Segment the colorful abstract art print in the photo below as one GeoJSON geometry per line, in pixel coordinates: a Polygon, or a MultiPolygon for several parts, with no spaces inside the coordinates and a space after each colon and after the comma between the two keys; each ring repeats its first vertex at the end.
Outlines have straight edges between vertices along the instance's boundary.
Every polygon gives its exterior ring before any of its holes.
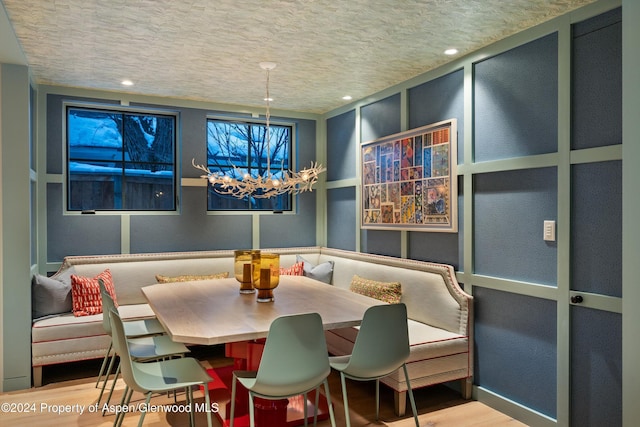
{"type": "Polygon", "coordinates": [[[363,229],[390,229],[438,232],[457,232],[457,159],[457,126],[456,119],[451,119],[361,144],[362,195],[361,218],[363,229]]]}

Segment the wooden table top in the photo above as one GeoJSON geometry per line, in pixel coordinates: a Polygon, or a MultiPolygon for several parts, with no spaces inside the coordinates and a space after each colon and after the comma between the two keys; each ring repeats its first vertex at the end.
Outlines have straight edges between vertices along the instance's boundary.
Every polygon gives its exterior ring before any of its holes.
{"type": "Polygon", "coordinates": [[[186,343],[208,345],[249,340],[266,337],[272,321],[279,316],[316,312],[321,315],[325,330],[359,325],[367,308],[383,303],[375,299],[364,296],[302,276],[286,276],[282,275],[278,286],[274,291],[275,302],[257,303],[255,294],[239,294],[239,281],[233,278],[225,279],[158,284],[142,288],[143,293],[157,317],[174,341],[186,343]]]}

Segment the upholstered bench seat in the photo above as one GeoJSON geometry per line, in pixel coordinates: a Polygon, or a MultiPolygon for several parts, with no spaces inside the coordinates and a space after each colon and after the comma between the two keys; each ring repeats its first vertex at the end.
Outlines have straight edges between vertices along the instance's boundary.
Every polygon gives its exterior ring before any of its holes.
{"type": "MultiPolygon", "coordinates": [[[[59,363],[103,357],[111,339],[104,332],[102,314],[76,317],[71,312],[39,320],[32,326],[32,362],[34,367],[59,363]]],[[[124,320],[151,318],[155,316],[148,304],[120,305],[119,310],[124,320]]],[[[34,380],[41,381],[40,377],[34,380]]],[[[42,370],[36,370],[40,374],[42,370]]]]}
{"type": "MultiPolygon", "coordinates": [[[[302,260],[305,274],[334,286],[363,292],[352,285],[356,275],[358,284],[376,282],[377,291],[392,281],[402,293],[396,296],[407,305],[411,352],[407,367],[412,387],[416,388],[439,383],[460,380],[463,397],[470,398],[473,372],[473,297],[465,293],[456,281],[455,272],[452,266],[322,247],[265,249],[280,254],[280,266],[287,268],[302,260]]],[[[62,280],[73,274],[86,277],[95,277],[109,268],[121,315],[126,319],[153,317],[153,313],[147,304],[141,289],[157,282],[158,276],[207,275],[233,272],[233,250],[215,251],[79,256],[66,257],[60,269],[51,279],[62,280]]],[[[34,385],[41,385],[43,366],[103,357],[110,342],[102,327],[102,314],[74,317],[71,312],[35,319],[32,328],[32,354],[34,385]]],[[[327,346],[332,355],[350,354],[358,329],[348,328],[327,332],[327,346]]],[[[405,413],[407,388],[403,373],[399,371],[380,380],[393,389],[397,415],[405,413]]]]}
{"type": "MultiPolygon", "coordinates": [[[[78,338],[105,334],[103,327],[103,314],[76,317],[71,313],[65,313],[65,314],[44,319],[35,323],[32,329],[32,342],[35,343],[78,338]]],[[[124,320],[129,320],[151,318],[155,316],[148,304],[135,304],[133,305],[122,305],[118,310],[124,320]]]]}

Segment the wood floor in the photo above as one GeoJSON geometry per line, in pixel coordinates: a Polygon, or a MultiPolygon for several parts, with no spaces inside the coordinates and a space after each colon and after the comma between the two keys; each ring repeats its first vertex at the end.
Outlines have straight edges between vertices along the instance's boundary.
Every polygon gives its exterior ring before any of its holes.
{"type": "MultiPolygon", "coordinates": [[[[46,368],[44,372],[44,387],[0,394],[0,425],[13,427],[80,426],[104,427],[112,425],[115,416],[110,414],[103,417],[100,411],[94,411],[99,391],[95,386],[100,360],[46,368]]],[[[521,427],[523,424],[478,402],[463,400],[458,393],[444,386],[435,386],[416,390],[415,394],[421,427],[521,427]]],[[[380,421],[375,421],[375,387],[373,382],[359,382],[347,381],[351,423],[353,427],[369,426],[411,427],[415,425],[409,407],[406,416],[398,418],[393,414],[393,392],[381,385],[380,421]]],[[[166,426],[189,426],[187,413],[171,413],[158,410],[147,412],[144,422],[145,427],[166,426]]],[[[345,420],[339,376],[333,373],[329,379],[337,426],[345,426],[345,420]]],[[[207,350],[196,354],[205,366],[218,366],[228,362],[218,350],[207,350]]],[[[164,404],[174,404],[174,397],[156,396],[151,401],[158,409],[164,404]]],[[[123,426],[134,426],[138,424],[139,412],[125,415],[123,426]]],[[[119,402],[125,385],[119,381],[111,401],[112,405],[119,402]]],[[[207,425],[204,413],[196,413],[196,426],[207,425]]],[[[131,403],[144,402],[142,395],[135,393],[131,403]]],[[[178,407],[184,401],[184,394],[177,394],[178,407]]],[[[331,426],[327,419],[317,424],[322,427],[331,426]]],[[[202,393],[196,392],[196,399],[200,402],[204,401],[202,393]]],[[[214,418],[214,427],[221,427],[220,423],[214,418]]]]}

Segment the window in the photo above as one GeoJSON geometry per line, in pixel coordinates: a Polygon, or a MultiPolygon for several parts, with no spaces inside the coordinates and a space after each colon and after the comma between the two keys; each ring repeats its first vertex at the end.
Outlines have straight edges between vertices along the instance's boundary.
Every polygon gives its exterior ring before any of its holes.
{"type": "MultiPolygon", "coordinates": [[[[267,170],[267,165],[269,160],[272,175],[277,178],[282,178],[282,170],[287,171],[291,169],[290,155],[292,146],[292,126],[270,124],[270,132],[269,145],[266,140],[266,124],[216,119],[207,119],[207,166],[211,172],[216,172],[241,179],[244,174],[249,173],[252,177],[264,176],[267,170]]],[[[252,197],[238,199],[232,196],[219,194],[209,186],[208,193],[208,210],[216,211],[223,210],[252,210],[291,211],[292,199],[291,195],[287,194],[265,199],[252,197]]]]}
{"type": "Polygon", "coordinates": [[[117,210],[164,211],[176,209],[175,149],[176,143],[176,115],[133,111],[120,111],[72,106],[66,106],[67,162],[67,206],[70,211],[99,210],[117,210]]]}

